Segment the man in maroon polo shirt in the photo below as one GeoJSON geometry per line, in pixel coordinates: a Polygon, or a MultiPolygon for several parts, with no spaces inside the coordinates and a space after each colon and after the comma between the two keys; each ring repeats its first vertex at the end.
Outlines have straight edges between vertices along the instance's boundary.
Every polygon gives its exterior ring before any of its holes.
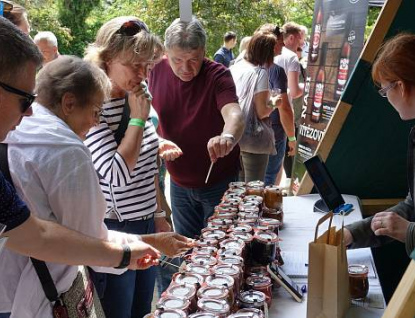
{"type": "Polygon", "coordinates": [[[206,33],[198,20],[194,18],[189,22],[184,22],[177,19],[168,27],[165,34],[166,57],[151,70],[149,85],[153,96],[153,105],[159,115],[161,135],[181,148],[183,155],[173,161],[167,161],[167,168],[171,176],[171,199],[174,225],[175,231],[188,237],[199,235],[202,228],[206,226],[207,218],[212,215],[214,206],[218,204],[230,181],[236,180],[239,168],[239,148],[237,144],[244,130],[244,122],[238,102],[235,86],[229,70],[222,65],[205,58],[206,33]],[[204,183],[212,161],[214,164],[207,183],[204,183]]]}

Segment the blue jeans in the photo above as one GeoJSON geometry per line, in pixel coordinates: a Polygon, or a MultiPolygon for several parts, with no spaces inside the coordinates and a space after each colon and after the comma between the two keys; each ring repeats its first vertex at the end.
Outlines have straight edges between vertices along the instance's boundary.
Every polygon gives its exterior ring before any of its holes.
{"type": "MultiPolygon", "coordinates": [[[[130,270],[121,275],[107,274],[104,296],[101,300],[103,308],[107,318],[141,318],[146,314],[151,312],[151,305],[153,297],[156,273],[155,266],[145,270],[132,271],[130,270]]],[[[118,220],[106,219],[105,222],[108,229],[133,234],[143,234],[154,233],[154,217],[148,220],[138,221],[127,221],[119,222],[118,220]]]]}
{"type": "Polygon", "coordinates": [[[285,155],[286,147],[286,138],[283,139],[275,142],[275,146],[277,153],[276,155],[269,155],[268,165],[266,171],[265,175],[265,179],[264,181],[266,186],[269,185],[273,185],[275,181],[276,177],[278,173],[281,168],[283,160],[285,155]]]}
{"type": "Polygon", "coordinates": [[[228,188],[229,182],[237,180],[237,176],[232,176],[221,182],[209,187],[203,188],[185,188],[178,185],[171,180],[171,192],[170,190],[173,221],[175,232],[188,237],[193,238],[200,235],[201,231],[207,224],[207,219],[213,214],[215,206],[219,204],[224,193],[228,188]]]}
{"type": "Polygon", "coordinates": [[[9,318],[11,314],[12,313],[0,313],[0,318],[9,318]]]}

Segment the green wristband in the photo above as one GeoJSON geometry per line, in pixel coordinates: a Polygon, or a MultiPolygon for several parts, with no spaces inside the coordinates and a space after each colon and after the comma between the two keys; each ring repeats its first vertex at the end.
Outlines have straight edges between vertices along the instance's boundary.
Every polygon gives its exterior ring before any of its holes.
{"type": "Polygon", "coordinates": [[[130,118],[129,123],[128,125],[131,126],[137,126],[143,128],[145,127],[145,121],[139,118],[130,118]]]}
{"type": "Polygon", "coordinates": [[[296,138],[296,136],[291,136],[293,137],[288,137],[288,141],[291,142],[298,140],[296,138]]]}

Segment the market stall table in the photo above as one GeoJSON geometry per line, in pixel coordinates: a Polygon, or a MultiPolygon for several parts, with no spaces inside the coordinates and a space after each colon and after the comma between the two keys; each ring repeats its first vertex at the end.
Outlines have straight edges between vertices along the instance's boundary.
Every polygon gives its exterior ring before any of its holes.
{"type": "MultiPolygon", "coordinates": [[[[280,244],[285,264],[283,268],[286,274],[292,277],[295,282],[301,287],[307,284],[308,249],[308,245],[314,238],[315,227],[318,221],[323,215],[322,213],[313,212],[314,203],[321,197],[317,194],[300,196],[284,197],[283,201],[284,219],[284,226],[280,233],[281,240],[280,244]]],[[[356,263],[363,263],[369,266],[369,294],[364,302],[353,302],[348,312],[347,317],[353,318],[366,317],[364,318],[381,317],[386,307],[371,252],[369,248],[353,250],[347,250],[349,264],[356,263]]],[[[306,317],[307,309],[307,293],[304,294],[304,301],[301,303],[296,302],[283,288],[279,288],[274,292],[273,303],[269,311],[269,318],[301,318],[306,317]]],[[[346,203],[352,203],[354,209],[351,213],[344,217],[344,223],[349,224],[362,219],[359,199],[355,196],[347,195],[343,195],[346,203]]],[[[333,224],[340,229],[342,222],[342,216],[335,215],[333,219],[333,224]]]]}

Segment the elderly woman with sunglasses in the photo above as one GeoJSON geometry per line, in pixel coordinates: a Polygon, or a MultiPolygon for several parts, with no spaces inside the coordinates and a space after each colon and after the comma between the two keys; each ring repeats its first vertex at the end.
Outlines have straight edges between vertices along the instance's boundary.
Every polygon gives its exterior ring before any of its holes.
{"type": "MultiPolygon", "coordinates": [[[[107,213],[105,222],[109,228],[129,233],[142,234],[157,232],[170,231],[170,227],[165,218],[165,213],[161,210],[159,195],[157,158],[159,150],[159,140],[152,122],[149,116],[151,96],[145,81],[149,71],[163,53],[163,47],[158,37],[150,33],[146,25],[138,19],[132,16],[115,18],[104,24],[98,32],[95,42],[89,47],[85,58],[95,63],[105,71],[112,83],[111,98],[104,103],[99,125],[95,127],[88,133],[85,143],[91,152],[94,165],[100,178],[100,184],[107,201],[107,213]]],[[[145,271],[135,272],[129,271],[121,276],[107,275],[106,286],[102,300],[103,306],[107,317],[141,317],[150,312],[155,282],[155,269],[151,268],[145,271]]],[[[172,155],[177,157],[181,153],[173,150],[172,155]]],[[[165,151],[168,144],[163,142],[165,151]]]]}
{"type": "MultiPolygon", "coordinates": [[[[389,40],[382,47],[373,65],[372,72],[373,79],[380,87],[379,94],[387,99],[399,114],[402,120],[410,120],[415,119],[415,61],[414,57],[415,47],[415,34],[400,34],[389,40]]],[[[405,200],[383,212],[378,213],[371,217],[347,226],[345,232],[345,243],[352,248],[369,247],[376,247],[395,240],[405,243],[406,250],[409,256],[415,247],[414,175],[414,162],[408,162],[409,193],[405,200]]],[[[412,127],[409,138],[408,158],[414,159],[415,143],[415,129],[412,127]]]]}

